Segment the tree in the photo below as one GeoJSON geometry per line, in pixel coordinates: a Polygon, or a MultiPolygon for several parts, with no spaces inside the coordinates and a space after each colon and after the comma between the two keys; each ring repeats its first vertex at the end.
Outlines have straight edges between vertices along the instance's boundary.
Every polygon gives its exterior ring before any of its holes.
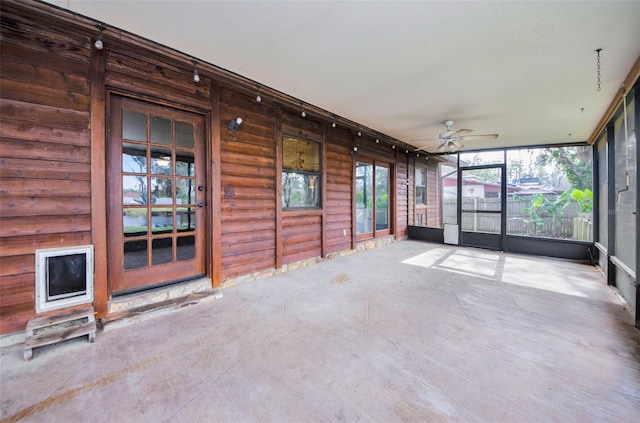
{"type": "Polygon", "coordinates": [[[572,188],[580,190],[591,189],[592,185],[592,168],[591,151],[590,147],[584,147],[576,146],[574,147],[546,148],[540,153],[536,159],[536,165],[543,167],[549,165],[554,165],[563,171],[572,188]]]}

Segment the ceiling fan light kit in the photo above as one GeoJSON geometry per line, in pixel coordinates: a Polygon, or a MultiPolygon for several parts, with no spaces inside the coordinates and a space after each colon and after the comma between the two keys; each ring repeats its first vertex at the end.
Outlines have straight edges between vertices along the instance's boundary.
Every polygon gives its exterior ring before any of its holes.
{"type": "Polygon", "coordinates": [[[412,140],[415,141],[432,141],[431,143],[418,148],[416,151],[420,151],[425,150],[435,145],[438,145],[437,150],[441,153],[453,153],[465,147],[462,141],[468,138],[471,139],[478,139],[482,138],[487,139],[494,139],[498,138],[498,134],[468,135],[474,130],[468,129],[462,129],[455,131],[451,129],[454,123],[452,120],[447,120],[443,122],[447,129],[447,130],[439,134],[438,138],[434,139],[430,139],[412,140]]]}

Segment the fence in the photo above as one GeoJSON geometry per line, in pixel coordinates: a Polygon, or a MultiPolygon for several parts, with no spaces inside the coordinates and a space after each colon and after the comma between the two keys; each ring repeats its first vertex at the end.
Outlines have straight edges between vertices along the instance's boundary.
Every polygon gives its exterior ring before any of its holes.
{"type": "MultiPolygon", "coordinates": [[[[523,235],[587,241],[592,240],[592,221],[591,216],[580,213],[580,208],[577,202],[572,202],[565,208],[554,215],[549,213],[541,213],[537,218],[529,215],[526,211],[528,204],[508,197],[506,207],[507,222],[506,233],[510,235],[523,235]]],[[[500,210],[500,199],[488,198],[464,198],[463,210],[477,210],[477,213],[462,213],[462,231],[494,233],[500,233],[500,214],[490,213],[482,213],[482,211],[500,210]]],[[[457,223],[457,199],[445,199],[443,203],[443,223],[457,223]]]]}

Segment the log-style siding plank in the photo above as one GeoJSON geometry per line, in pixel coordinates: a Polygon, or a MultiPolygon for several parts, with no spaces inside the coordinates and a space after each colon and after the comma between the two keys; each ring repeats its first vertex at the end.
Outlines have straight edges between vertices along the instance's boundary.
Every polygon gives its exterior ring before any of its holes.
{"type": "Polygon", "coordinates": [[[61,161],[73,163],[90,163],[90,147],[83,147],[75,145],[69,145],[47,142],[42,142],[27,140],[19,140],[4,138],[0,138],[0,157],[9,158],[26,158],[40,160],[46,160],[61,161]]]}
{"type": "Polygon", "coordinates": [[[56,196],[54,197],[14,197],[0,194],[0,215],[4,217],[29,216],[40,216],[43,212],[51,216],[77,214],[90,214],[91,209],[89,201],[82,202],[76,201],[69,201],[69,197],[56,196]]]}
{"type": "Polygon", "coordinates": [[[90,184],[87,180],[77,181],[71,180],[47,179],[3,178],[0,188],[0,194],[5,200],[14,197],[18,198],[25,197],[50,197],[83,198],[85,199],[78,202],[86,202],[86,199],[90,197],[90,184]]]}
{"type": "Polygon", "coordinates": [[[65,179],[81,181],[86,181],[90,180],[90,165],[87,163],[73,163],[58,161],[48,161],[31,159],[5,158],[0,157],[0,178],[17,178],[40,179],[65,179]]]}
{"type": "Polygon", "coordinates": [[[71,91],[50,87],[42,84],[36,85],[26,82],[15,81],[7,79],[3,76],[0,80],[0,91],[3,97],[8,99],[21,101],[74,110],[89,112],[89,96],[81,93],[75,93],[71,91]]]}
{"type": "Polygon", "coordinates": [[[69,233],[60,233],[31,235],[27,235],[16,237],[8,237],[0,239],[0,257],[4,257],[18,255],[22,255],[34,253],[36,249],[47,248],[54,248],[63,245],[85,245],[91,243],[91,236],[90,232],[73,232],[69,233]]]}
{"type": "Polygon", "coordinates": [[[89,231],[91,227],[90,222],[90,216],[84,215],[50,216],[43,215],[42,216],[10,217],[3,217],[0,223],[0,238],[38,234],[51,234],[89,231]]]}

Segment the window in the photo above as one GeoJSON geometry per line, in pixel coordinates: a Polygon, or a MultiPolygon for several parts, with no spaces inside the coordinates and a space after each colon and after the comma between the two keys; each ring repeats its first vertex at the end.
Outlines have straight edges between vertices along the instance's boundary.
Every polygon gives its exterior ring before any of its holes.
{"type": "Polygon", "coordinates": [[[355,183],[356,187],[356,231],[357,235],[372,235],[375,237],[379,235],[387,235],[390,231],[390,191],[389,178],[392,170],[388,164],[378,163],[373,164],[358,162],[356,165],[355,183]]]}
{"type": "Polygon", "coordinates": [[[427,205],[426,197],[426,193],[427,175],[425,167],[416,167],[415,178],[415,205],[427,205]]]}
{"type": "Polygon", "coordinates": [[[588,146],[570,146],[566,147],[517,149],[507,151],[507,234],[584,241],[591,241],[593,225],[592,158],[592,148],[588,146]]]}
{"type": "Polygon", "coordinates": [[[283,140],[283,160],[282,183],[282,200],[283,208],[289,209],[320,208],[320,183],[321,169],[320,164],[321,146],[319,142],[297,138],[284,135],[283,140]]]}

